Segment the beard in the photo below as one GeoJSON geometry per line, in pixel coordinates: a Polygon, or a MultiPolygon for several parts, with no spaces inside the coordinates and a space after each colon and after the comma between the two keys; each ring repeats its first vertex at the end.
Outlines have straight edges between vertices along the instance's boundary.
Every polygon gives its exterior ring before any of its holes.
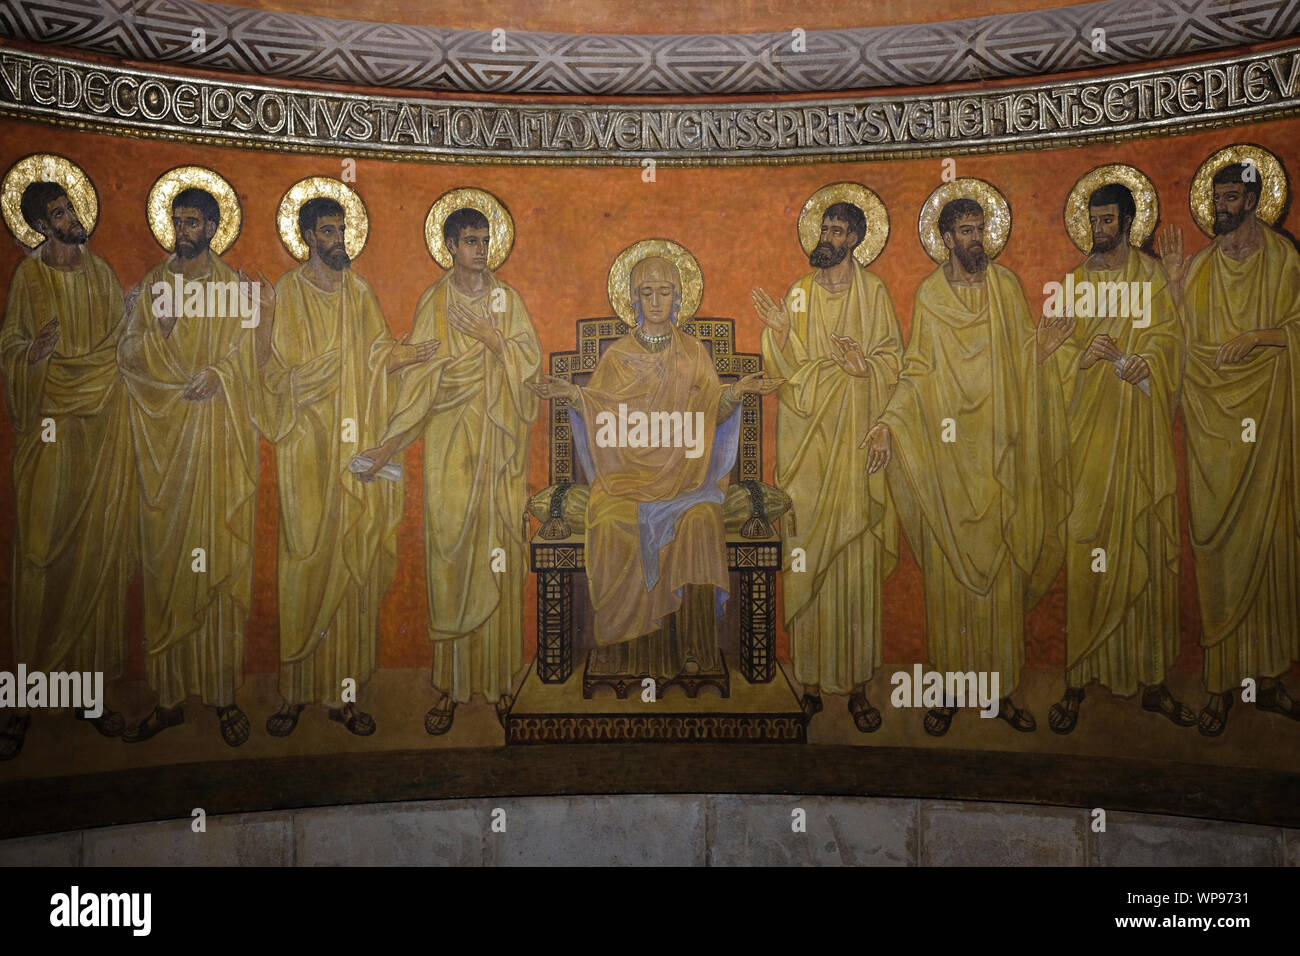
{"type": "Polygon", "coordinates": [[[54,235],[57,240],[65,244],[72,245],[80,245],[85,243],[88,238],[86,231],[81,223],[76,223],[64,229],[54,228],[54,235]]]}
{"type": "Polygon", "coordinates": [[[189,260],[197,257],[209,248],[210,240],[205,239],[200,242],[192,242],[188,240],[178,239],[176,243],[176,253],[179,258],[189,260]]]}
{"type": "Polygon", "coordinates": [[[955,246],[953,251],[965,271],[972,274],[984,272],[987,268],[989,261],[985,250],[981,244],[976,243],[968,246],[955,246]]]}
{"type": "Polygon", "coordinates": [[[850,250],[847,244],[837,249],[828,243],[820,243],[809,255],[809,264],[815,268],[831,268],[842,262],[847,256],[850,250]]]}
{"type": "Polygon", "coordinates": [[[1224,212],[1217,213],[1212,231],[1216,235],[1224,235],[1234,231],[1243,224],[1249,214],[1244,208],[1239,212],[1235,214],[1224,212]]]}
{"type": "Polygon", "coordinates": [[[343,245],[341,244],[328,250],[320,250],[320,257],[326,266],[335,271],[341,271],[349,267],[351,260],[343,245]]]}
{"type": "Polygon", "coordinates": [[[1118,232],[1117,234],[1106,236],[1098,236],[1094,234],[1091,252],[1093,254],[1110,252],[1118,246],[1122,237],[1118,232]]]}

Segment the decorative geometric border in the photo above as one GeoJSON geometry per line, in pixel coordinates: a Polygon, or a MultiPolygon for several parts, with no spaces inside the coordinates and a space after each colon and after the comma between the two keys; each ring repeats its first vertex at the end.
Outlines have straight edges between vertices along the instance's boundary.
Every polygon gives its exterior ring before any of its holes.
{"type": "Polygon", "coordinates": [[[82,130],[176,142],[340,156],[464,164],[565,165],[657,164],[667,166],[777,165],[825,161],[870,161],[1061,147],[1182,133],[1300,115],[1300,41],[1262,52],[1242,52],[1227,58],[1076,79],[899,95],[861,95],[817,100],[627,104],[608,102],[511,104],[278,87],[261,81],[203,79],[155,68],[145,71],[0,47],[0,115],[82,130]]]}
{"type": "Polygon", "coordinates": [[[1199,53],[1300,35],[1300,0],[1111,0],[1068,7],[925,24],[796,33],[798,22],[782,34],[600,35],[472,31],[350,20],[243,8],[196,0],[0,0],[0,35],[124,58],[245,74],[368,86],[458,93],[616,95],[719,95],[839,91],[963,82],[1090,69],[1199,53]],[[1104,52],[1094,52],[1093,30],[1105,30],[1104,52]]]}

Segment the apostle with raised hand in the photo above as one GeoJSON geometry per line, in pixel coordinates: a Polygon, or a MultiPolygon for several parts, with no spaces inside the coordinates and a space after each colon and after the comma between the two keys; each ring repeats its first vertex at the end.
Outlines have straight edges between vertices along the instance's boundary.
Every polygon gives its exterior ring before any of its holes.
{"type": "Polygon", "coordinates": [[[417,439],[423,439],[424,517],[430,640],[433,645],[432,685],[441,696],[425,716],[425,731],[437,736],[451,729],[455,707],[479,693],[504,718],[512,701],[511,687],[523,664],[523,590],[527,576],[527,550],[521,518],[527,502],[528,430],[540,410],[538,399],[528,385],[540,372],[542,349],[519,292],[494,274],[512,249],[514,230],[509,212],[496,197],[479,189],[461,188],[443,195],[434,203],[426,220],[426,240],[436,261],[449,271],[423,294],[417,306],[412,341],[441,343],[437,357],[403,369],[394,408],[377,446],[361,452],[372,464],[361,475],[374,478],[396,453],[417,439]]]}
{"type": "MultiPolygon", "coordinates": [[[[1052,584],[1062,564],[1068,487],[1068,451],[1059,375],[1048,357],[1072,331],[1072,319],[1034,320],[1017,276],[991,260],[1002,250],[1010,229],[1010,210],[1000,192],[983,180],[959,179],[935,189],[923,207],[920,222],[922,243],[939,266],[917,289],[911,334],[897,388],[885,411],[864,439],[871,473],[887,466],[891,494],[923,574],[928,655],[933,668],[946,673],[983,672],[1000,687],[996,715],[1021,732],[1037,729],[1032,714],[1012,702],[1025,656],[1024,617],[1052,584]]],[[[924,729],[934,737],[947,733],[956,710],[952,699],[926,713],[924,729]]]]}
{"type": "MultiPolygon", "coordinates": [[[[16,238],[33,250],[15,268],[0,332],[0,378],[15,439],[13,469],[16,520],[11,627],[16,661],[32,672],[73,672],[118,677],[123,665],[125,588],[139,558],[135,533],[136,499],[127,400],[117,369],[116,350],[123,324],[123,293],[113,267],[85,245],[99,215],[95,190],[81,168],[62,156],[39,154],[17,162],[4,177],[4,194],[19,197],[18,212],[8,223],[16,238]]],[[[11,759],[20,752],[31,720],[28,712],[5,713],[0,725],[0,760],[11,759]]],[[[122,735],[125,725],[121,715],[105,709],[97,714],[74,711],[107,738],[122,735]]]]}
{"type": "Polygon", "coordinates": [[[810,715],[822,710],[821,691],[848,697],[848,708],[860,732],[873,732],[881,726],[881,712],[867,699],[866,684],[881,663],[881,585],[897,561],[897,519],[889,501],[884,474],[867,474],[867,453],[859,441],[882,413],[898,379],[902,353],[901,331],[885,284],[865,266],[880,253],[888,234],[888,217],[881,200],[867,188],[853,183],[835,183],[816,192],[805,205],[798,229],[812,270],[793,284],[779,304],[760,288],[753,291],[754,306],[765,326],[761,337],[765,368],[775,377],[787,380],[778,392],[776,484],[790,495],[799,518],[799,533],[782,528],[787,565],[783,579],[785,619],[796,680],[804,686],[803,709],[810,715]],[[798,548],[803,566],[792,569],[791,554],[798,548]]]}
{"type": "Polygon", "coordinates": [[[352,463],[359,451],[376,443],[388,422],[398,369],[434,357],[439,343],[407,344],[393,340],[372,287],[350,266],[364,246],[369,225],[365,207],[354,191],[335,178],[313,177],[295,184],[282,199],[278,221],[282,242],[302,264],[283,275],[276,286],[277,321],[273,330],[271,356],[263,372],[267,406],[263,419],[268,439],[275,444],[279,503],[278,592],[281,706],[265,723],[271,736],[289,736],[307,704],[325,704],[329,718],[362,737],[375,732],[375,719],[356,704],[376,665],[381,601],[397,572],[396,529],[401,517],[400,480],[357,480],[352,463]]]}
{"type": "Polygon", "coordinates": [[[1287,200],[1286,174],[1276,156],[1260,147],[1234,144],[1207,158],[1192,181],[1191,202],[1194,219],[1213,242],[1187,262],[1180,233],[1167,230],[1158,244],[1186,327],[1187,356],[1182,395],[1186,431],[1190,528],[1200,602],[1205,681],[1211,697],[1199,715],[1198,730],[1209,737],[1223,733],[1235,693],[1249,701],[1252,688],[1257,709],[1300,721],[1300,703],[1289,696],[1280,678],[1300,656],[1300,258],[1292,242],[1272,228],[1287,200]]]}
{"type": "Polygon", "coordinates": [[[1065,694],[1049,711],[1049,729],[1062,735],[1075,729],[1086,686],[1093,681],[1125,698],[1142,691],[1141,705],[1182,727],[1196,724],[1196,714],[1170,694],[1164,681],[1178,654],[1180,540],[1172,427],[1184,355],[1179,317],[1158,262],[1139,251],[1159,216],[1155,189],[1145,175],[1131,166],[1111,165],[1095,169],[1077,182],[1067,201],[1066,220],[1073,242],[1088,258],[1045,296],[1044,316],[1074,318],[1075,331],[1055,352],[1064,390],[1071,451],[1071,497],[1066,558],[1067,576],[1065,694]]]}
{"type": "Polygon", "coordinates": [[[172,169],[155,183],[148,202],[150,229],[170,256],[147,272],[129,298],[127,326],[118,348],[118,361],[130,395],[133,438],[140,485],[140,520],[147,677],[158,698],[153,711],[124,735],[126,742],[139,742],[183,721],[182,703],[191,695],[217,710],[221,738],[232,747],[245,743],[250,721],[236,703],[236,691],[242,682],[244,639],[251,602],[258,461],[257,415],[261,396],[260,366],[270,354],[273,294],[268,282],[256,283],[227,266],[220,256],[239,234],[239,202],[231,185],[214,170],[193,166],[172,169]]]}

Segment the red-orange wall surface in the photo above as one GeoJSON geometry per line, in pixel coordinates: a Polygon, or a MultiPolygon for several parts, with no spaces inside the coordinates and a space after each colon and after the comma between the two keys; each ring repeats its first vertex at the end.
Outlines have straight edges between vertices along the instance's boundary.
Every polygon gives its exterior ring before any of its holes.
{"type": "MultiPolygon", "coordinates": [[[[873,267],[890,289],[905,338],[910,334],[913,294],[933,266],[916,239],[919,206],[940,182],[941,158],[906,161],[690,169],[658,168],[656,182],[644,183],[640,167],[526,167],[356,162],[356,186],[371,212],[369,244],[354,266],[375,288],[395,335],[410,329],[417,299],[442,274],[424,247],[423,223],[431,202],[447,189],[468,184],[491,191],[508,205],[517,226],[514,250],[498,274],[522,293],[546,353],[573,348],[575,319],[610,314],[606,293],[607,270],[618,251],[642,237],[667,237],[693,251],[706,277],[701,316],[736,318],[739,349],[758,352],[760,325],[750,303],[751,288],[782,292],[809,268],[796,239],[796,219],[807,196],[826,183],[849,179],[867,184],[882,197],[891,217],[891,238],[873,267]]],[[[285,189],[304,176],[340,174],[340,158],[185,145],[88,133],[13,121],[0,122],[0,170],[30,152],[49,151],[69,156],[86,170],[98,189],[101,215],[91,242],[129,288],[164,255],[145,223],[145,198],[157,175],[178,164],[210,165],[231,181],[242,202],[243,231],[225,257],[231,265],[275,279],[296,264],[277,237],[274,215],[285,189]]],[[[1188,187],[1199,164],[1216,148],[1246,140],[1271,149],[1294,172],[1300,168],[1300,118],[1182,136],[1055,150],[955,158],[957,175],[985,178],[1000,188],[1012,207],[1014,228],[1000,262],[1019,274],[1033,310],[1041,305],[1043,283],[1058,279],[1082,259],[1066,235],[1062,215],[1065,198],[1077,178],[1097,165],[1125,161],[1143,170],[1159,189],[1162,224],[1181,227],[1193,252],[1205,241],[1190,217],[1188,187]]],[[[429,663],[421,518],[420,456],[417,445],[406,452],[406,511],[399,538],[401,569],[383,607],[380,666],[425,666],[429,663]]],[[[278,661],[275,592],[277,501],[272,448],[262,443],[254,606],[245,655],[249,672],[274,672],[278,661]]],[[[884,658],[891,664],[925,660],[920,574],[907,554],[885,586],[884,658]]],[[[0,435],[0,662],[13,663],[8,638],[14,518],[11,491],[13,433],[7,419],[1,419],[0,435]]],[[[1027,623],[1028,666],[1063,667],[1064,582],[1060,581],[1027,623]]],[[[1181,671],[1199,671],[1199,618],[1192,561],[1184,533],[1181,671]]],[[[531,488],[548,484],[546,410],[531,434],[531,488]]],[[[775,449],[776,399],[765,404],[765,478],[770,481],[775,449]]],[[[128,674],[141,677],[138,599],[129,626],[131,653],[128,674]]],[[[14,243],[0,249],[1,290],[24,251],[14,243]]],[[[536,626],[531,579],[523,620],[530,656],[536,626]]],[[[1177,457],[1184,467],[1179,420],[1177,457]]]]}

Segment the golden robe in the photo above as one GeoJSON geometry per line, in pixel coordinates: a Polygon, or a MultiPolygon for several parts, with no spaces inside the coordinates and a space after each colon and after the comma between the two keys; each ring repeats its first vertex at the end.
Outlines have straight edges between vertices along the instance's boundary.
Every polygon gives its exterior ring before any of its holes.
{"type": "MultiPolygon", "coordinates": [[[[579,415],[595,473],[588,501],[586,559],[597,644],[606,645],[629,641],[655,631],[662,620],[682,606],[682,590],[689,584],[729,590],[729,581],[721,500],[727,482],[725,474],[713,489],[704,489],[710,470],[719,403],[724,388],[702,343],[674,327],[667,347],[657,353],[645,350],[630,333],[610,345],[581,395],[579,415]],[[703,423],[699,457],[687,457],[685,447],[603,447],[597,440],[602,412],[617,417],[623,404],[627,413],[679,412],[703,423]],[[667,542],[650,546],[653,584],[648,586],[639,507],[647,502],[663,505],[680,496],[703,490],[706,494],[659,530],[669,532],[667,542]]],[[[716,640],[701,640],[692,633],[706,659],[698,662],[706,672],[715,668],[716,640]]],[[[651,664],[665,676],[679,662],[667,659],[651,664]]],[[[666,648],[661,656],[676,656],[666,648]]]]}
{"type": "Polygon", "coordinates": [[[1066,399],[1071,452],[1072,493],[1067,550],[1067,686],[1082,687],[1094,679],[1123,697],[1136,693],[1140,684],[1159,685],[1179,654],[1179,577],[1180,543],[1172,423],[1182,371],[1184,349],[1179,318],[1162,271],[1156,261],[1131,248],[1123,268],[1113,271],[1092,271],[1081,265],[1073,274],[1074,285],[1110,282],[1149,283],[1148,327],[1134,328],[1133,317],[1079,317],[1074,334],[1056,353],[1066,399]],[[1109,334],[1123,354],[1141,354],[1150,366],[1150,395],[1118,378],[1113,364],[1103,359],[1084,371],[1077,363],[1095,335],[1109,334]],[[1094,571],[1093,549],[1105,550],[1105,572],[1094,571]]]}
{"type": "Polygon", "coordinates": [[[490,273],[486,293],[473,299],[456,289],[449,273],[425,292],[417,306],[412,343],[435,338],[443,344],[433,361],[403,369],[395,407],[381,442],[401,436],[403,445],[423,436],[424,515],[430,638],[434,649],[432,683],[463,703],[479,692],[491,703],[507,693],[523,661],[523,589],[527,575],[527,550],[522,523],[527,500],[528,430],[538,413],[539,399],[527,383],[538,376],[541,366],[540,344],[521,296],[511,287],[490,273]],[[504,362],[481,343],[456,330],[446,319],[448,300],[457,301],[476,313],[486,312],[505,340],[504,362]],[[493,550],[504,550],[504,571],[493,571],[493,550]],[[504,294],[505,312],[490,311],[498,289],[504,294]]]}
{"type": "Polygon", "coordinates": [[[1300,654],[1300,504],[1296,478],[1300,473],[1300,256],[1286,239],[1264,226],[1262,246],[1241,263],[1225,256],[1216,242],[1194,259],[1186,277],[1183,311],[1188,343],[1183,399],[1187,443],[1190,526],[1198,580],[1207,689],[1214,694],[1240,689],[1242,678],[1280,676],[1300,654]],[[1287,348],[1258,346],[1243,363],[1213,368],[1218,347],[1246,331],[1279,328],[1285,331],[1287,348]],[[1255,422],[1255,441],[1243,441],[1244,419],[1255,422]]]}
{"type": "Polygon", "coordinates": [[[867,680],[881,663],[881,584],[897,563],[897,517],[889,500],[884,472],[867,476],[867,450],[857,446],[882,413],[898,380],[902,351],[901,332],[885,285],[875,274],[855,263],[854,280],[847,291],[833,294],[815,282],[815,271],[793,285],[785,297],[791,323],[784,349],[776,349],[774,332],[765,328],[761,340],[767,374],[788,380],[778,393],[776,484],[793,499],[799,534],[782,523],[787,565],[783,577],[785,623],[789,633],[796,681],[837,694],[848,694],[867,680]],[[829,334],[851,337],[861,345],[870,370],[866,377],[851,376],[830,358],[838,352],[829,334]],[[806,552],[806,571],[791,573],[789,561],[795,547],[806,552]],[[805,311],[793,310],[795,293],[802,293],[805,311]]]}
{"type": "Polygon", "coordinates": [[[110,679],[119,675],[123,664],[125,592],[139,557],[136,533],[136,486],[126,394],[117,370],[116,349],[122,331],[123,291],[111,266],[85,248],[78,269],[66,270],[48,266],[36,252],[20,262],[15,271],[0,335],[0,369],[9,416],[15,432],[14,471],[16,518],[12,617],[15,661],[34,671],[101,671],[110,679]],[[57,316],[60,324],[54,351],[39,363],[28,365],[28,348],[42,326],[57,316]],[[53,419],[53,441],[43,441],[45,419],[53,419]]]}
{"type": "Polygon", "coordinates": [[[278,597],[281,666],[280,691],[287,704],[318,703],[342,707],[342,682],[349,677],[362,687],[376,667],[380,603],[397,570],[396,529],[401,517],[400,483],[381,479],[364,483],[348,470],[353,455],[377,444],[390,412],[387,364],[394,344],[373,289],[351,269],[342,270],[340,289],[327,293],[309,280],[305,264],[289,272],[278,281],[271,358],[263,374],[268,393],[267,437],[275,443],[279,509],[278,597]],[[343,435],[348,419],[354,434],[343,435]]]}
{"type": "MultiPolygon", "coordinates": [[[[131,397],[131,421],[140,485],[141,533],[147,676],[161,707],[171,707],[196,694],[209,706],[233,706],[243,670],[243,640],[251,599],[259,438],[253,417],[260,401],[261,380],[254,349],[254,329],[242,327],[239,315],[182,315],[165,339],[153,314],[154,284],[175,282],[168,260],[145,273],[118,350],[119,363],[131,397]],[[206,367],[216,371],[222,387],[205,401],[191,401],[181,398],[191,379],[206,367]],[[197,548],[205,549],[206,572],[194,571],[197,548]]],[[[238,275],[213,253],[209,273],[189,282],[239,282],[238,275]]]]}
{"type": "Polygon", "coordinates": [[[991,262],[982,287],[954,287],[939,268],[923,281],[916,294],[912,331],[897,389],[881,419],[892,431],[894,457],[888,469],[890,490],[924,577],[927,639],[930,662],[937,671],[998,671],[1002,696],[1015,690],[1024,658],[1024,615],[1052,585],[1063,561],[1068,478],[1068,448],[1060,381],[1053,362],[1037,365],[1034,322],[1015,274],[991,262]],[[947,418],[955,428],[955,442],[942,441],[947,418]]]}

